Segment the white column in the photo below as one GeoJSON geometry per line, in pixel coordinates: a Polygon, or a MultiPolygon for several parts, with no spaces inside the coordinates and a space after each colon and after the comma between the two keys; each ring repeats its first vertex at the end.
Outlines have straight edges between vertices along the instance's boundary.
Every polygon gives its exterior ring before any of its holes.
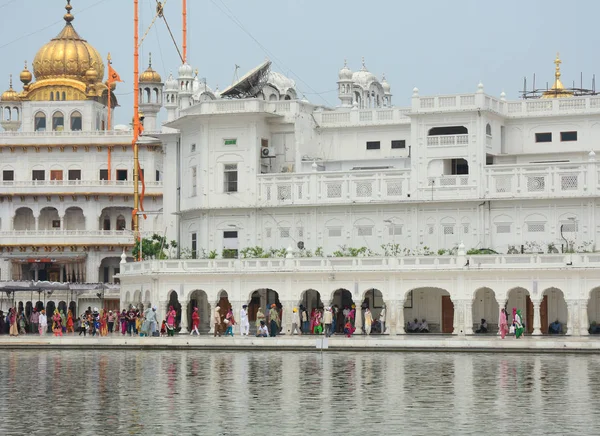
{"type": "Polygon", "coordinates": [[[294,305],[294,301],[287,301],[281,302],[283,311],[282,316],[282,334],[291,335],[292,313],[294,305]]]}
{"type": "Polygon", "coordinates": [[[396,318],[396,334],[400,335],[404,335],[406,333],[405,328],[404,305],[404,300],[400,300],[394,308],[392,315],[392,317],[396,318]]]}
{"type": "Polygon", "coordinates": [[[35,223],[35,230],[39,230],[39,219],[40,215],[38,214],[36,215],[34,215],[35,223]]]}
{"type": "MultiPolygon", "coordinates": [[[[454,311],[453,330],[452,334],[455,335],[460,334],[464,334],[464,322],[465,314],[464,316],[465,309],[465,305],[464,300],[455,300],[457,301],[452,301],[454,306],[454,311]]],[[[443,312],[442,317],[440,324],[440,328],[443,329],[443,312]]]]}
{"type": "Polygon", "coordinates": [[[189,300],[182,300],[180,301],[181,307],[181,325],[180,323],[181,328],[179,333],[184,334],[189,333],[188,326],[188,308],[189,300]]]}
{"type": "Polygon", "coordinates": [[[355,313],[355,334],[363,335],[362,328],[363,324],[362,319],[362,311],[360,306],[356,304],[355,313]]]}
{"type": "Polygon", "coordinates": [[[472,310],[473,306],[473,301],[471,300],[466,300],[464,304],[465,308],[465,317],[464,315],[465,322],[464,329],[463,331],[465,335],[472,335],[473,333],[473,314],[472,310]]]}
{"type": "Polygon", "coordinates": [[[567,331],[566,332],[567,336],[579,335],[579,329],[576,329],[574,323],[574,313],[576,309],[576,302],[569,300],[566,301],[567,307],[567,323],[566,327],[567,331]]]}
{"type": "Polygon", "coordinates": [[[541,328],[540,306],[541,302],[540,300],[533,300],[534,313],[533,324],[533,336],[537,336],[542,335],[541,328]]]}
{"type": "Polygon", "coordinates": [[[589,336],[589,323],[587,305],[588,307],[588,299],[582,299],[579,303],[579,334],[582,336],[589,336]]]}
{"type": "Polygon", "coordinates": [[[65,230],[64,223],[65,216],[64,214],[59,216],[60,220],[60,228],[61,230],[65,230]]]}

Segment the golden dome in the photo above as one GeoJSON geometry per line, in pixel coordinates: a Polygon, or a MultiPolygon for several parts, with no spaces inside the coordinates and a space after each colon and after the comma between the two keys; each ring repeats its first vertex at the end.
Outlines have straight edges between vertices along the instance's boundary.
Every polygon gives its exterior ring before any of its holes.
{"type": "Polygon", "coordinates": [[[102,79],[104,75],[104,65],[102,59],[97,50],[78,35],[71,23],[74,18],[70,12],[72,8],[69,0],[66,8],[67,12],[64,16],[66,24],[60,34],[42,47],[37,53],[33,62],[33,69],[36,80],[40,81],[45,79],[68,78],[86,82],[86,73],[90,69],[95,70],[98,80],[102,79]]]}
{"type": "Polygon", "coordinates": [[[28,70],[27,66],[27,62],[25,62],[25,65],[23,70],[20,74],[20,80],[24,85],[28,85],[32,80],[33,77],[31,72],[28,70]]]}
{"type": "Polygon", "coordinates": [[[553,85],[551,89],[542,93],[542,98],[546,99],[557,98],[567,98],[573,96],[573,91],[565,89],[565,88],[560,79],[561,75],[560,69],[560,65],[562,62],[559,57],[559,53],[558,52],[555,61],[555,80],[553,85]]]}
{"type": "Polygon", "coordinates": [[[10,77],[10,85],[8,90],[3,93],[0,97],[0,101],[6,102],[11,101],[19,101],[18,93],[13,89],[12,84],[12,74],[10,77]]]}
{"type": "Polygon", "coordinates": [[[151,65],[151,54],[150,52],[149,59],[149,65],[147,69],[140,75],[139,79],[140,83],[162,83],[162,79],[159,73],[152,69],[151,65]]]}

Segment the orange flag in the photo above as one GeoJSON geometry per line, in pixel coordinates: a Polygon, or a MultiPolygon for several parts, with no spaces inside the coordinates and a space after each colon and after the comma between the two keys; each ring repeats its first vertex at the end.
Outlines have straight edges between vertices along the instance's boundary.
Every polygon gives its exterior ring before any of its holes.
{"type": "Polygon", "coordinates": [[[120,77],[118,73],[113,69],[110,63],[108,65],[108,83],[111,84],[115,82],[123,82],[120,77]]]}

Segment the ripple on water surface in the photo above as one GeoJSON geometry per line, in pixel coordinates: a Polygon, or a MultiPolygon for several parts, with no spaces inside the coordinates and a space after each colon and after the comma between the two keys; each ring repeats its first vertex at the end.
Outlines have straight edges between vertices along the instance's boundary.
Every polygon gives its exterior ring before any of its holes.
{"type": "Polygon", "coordinates": [[[371,434],[510,434],[533,435],[600,434],[600,355],[473,354],[457,353],[330,353],[288,352],[138,351],[4,351],[0,356],[0,427],[2,434],[89,434],[174,434],[230,435],[371,434]]]}

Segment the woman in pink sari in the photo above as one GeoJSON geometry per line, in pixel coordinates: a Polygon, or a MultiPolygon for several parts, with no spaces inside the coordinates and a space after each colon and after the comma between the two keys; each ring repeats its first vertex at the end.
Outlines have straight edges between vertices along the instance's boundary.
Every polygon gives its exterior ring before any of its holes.
{"type": "Polygon", "coordinates": [[[177,314],[173,307],[174,306],[170,306],[167,314],[167,318],[166,322],[167,326],[167,332],[168,336],[174,336],[176,316],[177,314]]]}
{"type": "Polygon", "coordinates": [[[504,339],[508,331],[508,327],[506,313],[504,308],[502,308],[499,319],[499,327],[501,338],[504,339]]]}
{"type": "Polygon", "coordinates": [[[311,312],[309,330],[310,334],[315,334],[314,330],[316,326],[317,316],[317,309],[315,308],[313,308],[311,312]]]}

